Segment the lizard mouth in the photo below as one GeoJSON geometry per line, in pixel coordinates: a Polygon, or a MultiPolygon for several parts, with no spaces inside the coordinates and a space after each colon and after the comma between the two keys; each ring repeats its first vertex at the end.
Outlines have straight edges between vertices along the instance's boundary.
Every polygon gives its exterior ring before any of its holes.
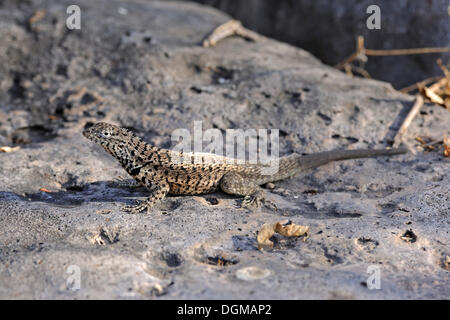
{"type": "Polygon", "coordinates": [[[92,135],[89,129],[85,129],[82,133],[84,137],[89,138],[87,139],[91,139],[92,135]]]}
{"type": "Polygon", "coordinates": [[[90,129],[92,128],[88,128],[86,129],[82,132],[83,136],[92,141],[96,142],[96,137],[95,133],[90,129]]]}
{"type": "Polygon", "coordinates": [[[93,140],[96,136],[96,134],[98,131],[98,129],[96,129],[96,125],[95,124],[91,122],[87,122],[84,127],[84,129],[82,132],[83,136],[89,139],[89,140],[93,140]]]}

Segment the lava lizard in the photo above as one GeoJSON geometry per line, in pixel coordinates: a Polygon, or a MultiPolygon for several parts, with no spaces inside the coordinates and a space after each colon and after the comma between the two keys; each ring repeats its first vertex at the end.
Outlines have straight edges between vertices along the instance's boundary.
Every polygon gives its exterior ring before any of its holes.
{"type": "Polygon", "coordinates": [[[278,158],[278,170],[273,174],[264,176],[261,172],[265,165],[258,163],[233,163],[230,158],[208,153],[186,153],[159,148],[148,144],[127,129],[103,122],[99,122],[83,131],[83,135],[90,140],[100,145],[120,162],[122,166],[137,182],[150,190],[151,194],[147,199],[134,206],[125,206],[125,211],[136,213],[146,210],[147,211],[162,200],[168,193],[178,195],[194,195],[214,192],[219,189],[228,194],[244,196],[243,206],[257,206],[261,203],[275,205],[264,197],[264,192],[260,185],[294,176],[309,169],[314,168],[335,161],[341,160],[401,154],[409,151],[405,148],[377,150],[373,149],[351,150],[333,150],[306,155],[294,154],[278,158]]]}

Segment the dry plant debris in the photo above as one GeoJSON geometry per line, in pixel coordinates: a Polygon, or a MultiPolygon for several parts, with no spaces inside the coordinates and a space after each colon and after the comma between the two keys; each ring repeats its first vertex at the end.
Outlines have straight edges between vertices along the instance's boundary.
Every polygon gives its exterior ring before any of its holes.
{"type": "MultiPolygon", "coordinates": [[[[394,138],[393,147],[398,147],[402,143],[406,143],[404,137],[409,126],[414,118],[419,112],[424,103],[424,99],[431,102],[444,107],[450,111],[450,70],[443,64],[441,59],[437,59],[437,63],[441,69],[444,75],[443,77],[433,77],[399,90],[404,93],[408,93],[414,90],[418,90],[415,102],[413,106],[403,122],[394,138]]],[[[356,52],[342,62],[334,67],[344,70],[348,75],[353,75],[352,71],[355,71],[364,77],[369,78],[370,76],[365,69],[361,66],[368,61],[368,56],[381,56],[404,55],[433,53],[450,52],[450,47],[434,48],[399,49],[389,50],[378,50],[366,49],[364,45],[364,38],[360,35],[357,39],[356,52]],[[359,67],[352,65],[356,60],[360,63],[359,67]]],[[[436,141],[429,143],[425,143],[425,141],[419,137],[415,139],[420,142],[422,147],[426,150],[434,150],[433,144],[441,143],[441,141],[436,141]]],[[[450,144],[449,139],[444,136],[443,144],[444,146],[444,156],[448,157],[450,153],[450,144]]]]}
{"type": "Polygon", "coordinates": [[[20,149],[20,146],[12,147],[6,146],[2,146],[4,147],[0,147],[0,152],[4,152],[7,153],[16,151],[20,149]]]}
{"type": "Polygon", "coordinates": [[[425,96],[432,102],[436,104],[440,105],[444,107],[448,110],[450,110],[450,72],[447,67],[443,64],[441,59],[437,59],[437,63],[441,69],[444,75],[445,76],[441,78],[429,87],[423,87],[423,91],[425,96]]]}
{"type": "Polygon", "coordinates": [[[443,64],[441,59],[437,59],[437,63],[441,69],[445,77],[435,77],[424,80],[407,87],[400,90],[401,92],[408,93],[414,90],[418,90],[421,94],[431,102],[444,107],[448,110],[450,110],[450,72],[447,67],[443,64]],[[428,84],[432,84],[427,87],[428,84]]]}
{"type": "Polygon", "coordinates": [[[106,215],[111,213],[113,211],[111,210],[96,210],[96,214],[106,215]]]}
{"type": "Polygon", "coordinates": [[[445,157],[449,157],[450,155],[450,138],[445,136],[444,136],[443,140],[443,144],[444,148],[443,154],[445,157]]]}
{"type": "MultiPolygon", "coordinates": [[[[432,151],[436,149],[436,145],[444,143],[443,142],[443,140],[438,140],[430,141],[430,139],[425,137],[423,138],[419,136],[414,139],[419,142],[421,147],[426,151],[432,151]],[[428,143],[425,139],[429,140],[428,143]]],[[[445,140],[445,135],[444,138],[445,140]]]]}
{"type": "Polygon", "coordinates": [[[419,112],[423,104],[424,101],[422,97],[423,96],[417,95],[416,100],[413,106],[404,120],[394,139],[393,147],[395,148],[399,147],[402,142],[403,142],[404,136],[409,126],[414,118],[419,112]]]}
{"type": "MultiPolygon", "coordinates": [[[[442,63],[441,59],[437,59],[437,63],[440,67],[445,77],[436,77],[424,80],[401,90],[402,92],[407,93],[417,89],[419,92],[416,96],[416,102],[403,122],[398,132],[395,137],[393,146],[398,147],[402,141],[407,129],[416,115],[417,115],[424,102],[424,98],[435,104],[443,106],[448,110],[450,110],[450,72],[446,66],[442,63]],[[430,84],[433,83],[427,87],[426,84],[430,84]]],[[[416,137],[416,140],[420,142],[422,147],[426,150],[433,150],[435,149],[433,145],[441,143],[441,140],[426,143],[421,137],[416,137]]],[[[443,142],[444,148],[444,156],[448,157],[450,152],[448,148],[448,138],[444,137],[443,142]]]]}
{"type": "Polygon", "coordinates": [[[444,268],[448,271],[450,271],[450,256],[446,256],[444,262],[444,268]]]}
{"type": "Polygon", "coordinates": [[[429,98],[430,101],[434,103],[444,105],[444,100],[438,95],[433,91],[430,88],[424,87],[424,93],[427,98],[429,98]]]}
{"type": "Polygon", "coordinates": [[[368,56],[384,56],[405,55],[418,54],[437,53],[450,52],[450,47],[434,48],[423,48],[401,49],[384,50],[370,49],[365,48],[364,43],[364,36],[358,36],[356,48],[356,52],[335,66],[336,68],[344,70],[350,75],[352,75],[352,70],[357,72],[366,77],[370,77],[366,70],[365,70],[360,66],[354,66],[352,63],[356,61],[362,64],[366,63],[368,60],[368,56]]]}
{"type": "Polygon", "coordinates": [[[399,237],[404,241],[409,243],[413,243],[417,241],[417,235],[411,230],[413,229],[410,229],[406,231],[399,237]]]}
{"type": "Polygon", "coordinates": [[[101,234],[96,234],[98,235],[94,235],[90,240],[91,243],[93,244],[102,245],[106,245],[106,242],[104,238],[101,234]]]}
{"type": "Polygon", "coordinates": [[[273,242],[269,239],[276,233],[280,234],[287,237],[298,237],[306,234],[309,230],[309,226],[296,225],[289,221],[287,222],[267,223],[263,225],[258,233],[257,239],[258,245],[258,249],[267,248],[273,248],[273,242]]]}
{"type": "Polygon", "coordinates": [[[445,157],[449,157],[450,155],[450,138],[449,138],[444,135],[443,139],[431,141],[429,142],[425,141],[424,138],[420,137],[416,137],[415,140],[419,142],[421,144],[420,147],[421,147],[426,151],[431,151],[436,150],[437,146],[438,145],[442,144],[443,148],[443,156],[445,157]]]}
{"type": "Polygon", "coordinates": [[[224,39],[235,35],[240,36],[248,40],[255,41],[259,38],[258,34],[247,29],[243,27],[240,21],[232,19],[216,28],[204,39],[202,44],[204,48],[215,46],[218,42],[224,39]]]}

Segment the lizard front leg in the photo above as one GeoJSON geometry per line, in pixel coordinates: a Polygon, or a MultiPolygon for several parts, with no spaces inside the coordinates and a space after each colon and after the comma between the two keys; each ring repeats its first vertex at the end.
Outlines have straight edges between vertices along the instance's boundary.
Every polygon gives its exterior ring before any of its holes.
{"type": "Polygon", "coordinates": [[[261,203],[276,210],[277,208],[276,204],[270,200],[266,198],[264,190],[258,185],[249,179],[244,177],[238,173],[232,172],[225,174],[221,180],[219,185],[222,191],[229,194],[240,195],[244,196],[242,203],[242,207],[259,207],[261,203]]]}
{"type": "Polygon", "coordinates": [[[138,213],[145,210],[149,213],[150,209],[155,205],[159,203],[168,193],[170,189],[170,187],[168,183],[164,181],[161,181],[157,184],[152,187],[150,196],[145,200],[141,201],[141,202],[134,206],[127,206],[122,209],[129,213],[138,213]]]}

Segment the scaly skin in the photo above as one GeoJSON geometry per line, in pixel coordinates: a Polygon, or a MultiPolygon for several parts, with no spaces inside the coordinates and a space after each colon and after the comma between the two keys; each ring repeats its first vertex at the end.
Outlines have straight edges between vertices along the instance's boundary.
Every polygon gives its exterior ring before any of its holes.
{"type": "Polygon", "coordinates": [[[309,169],[323,165],[333,161],[360,158],[401,154],[406,153],[408,149],[362,150],[335,150],[306,155],[292,154],[278,159],[278,169],[275,173],[268,175],[262,174],[262,169],[267,168],[270,164],[252,164],[247,162],[239,163],[229,158],[212,154],[202,153],[185,153],[168,150],[149,145],[130,131],[107,123],[100,122],[84,130],[83,135],[90,140],[100,145],[120,162],[124,169],[140,184],[148,188],[151,194],[147,199],[135,206],[125,208],[127,212],[136,213],[146,210],[148,212],[153,206],[161,201],[168,193],[178,195],[192,195],[210,193],[219,189],[229,194],[245,196],[243,206],[258,205],[262,202],[276,207],[273,203],[265,199],[263,190],[260,185],[294,176],[309,169]]]}

